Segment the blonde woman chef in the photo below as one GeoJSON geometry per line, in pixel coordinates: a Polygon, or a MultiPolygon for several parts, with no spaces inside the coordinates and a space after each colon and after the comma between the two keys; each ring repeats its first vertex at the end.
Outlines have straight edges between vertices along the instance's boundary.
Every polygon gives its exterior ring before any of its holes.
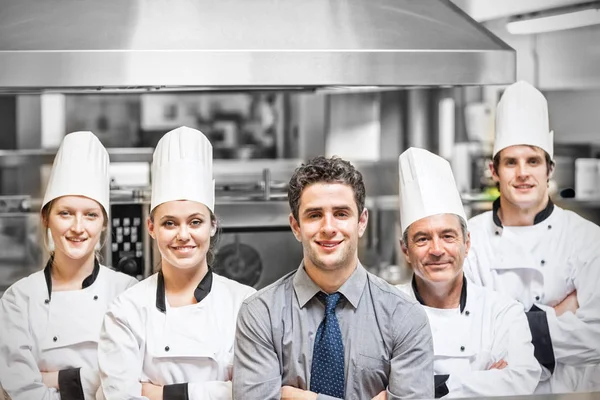
{"type": "Polygon", "coordinates": [[[214,182],[212,176],[212,145],[201,132],[187,127],[180,127],[164,135],[158,144],[153,155],[151,213],[147,226],[161,254],[161,270],[118,298],[105,317],[99,347],[99,360],[104,394],[107,399],[230,399],[234,336],[238,310],[245,299],[254,293],[254,289],[213,273],[209,265],[214,236],[217,228],[214,212],[214,182]]]}
{"type": "Polygon", "coordinates": [[[6,291],[0,302],[0,383],[12,399],[94,399],[100,383],[97,365],[97,344],[103,317],[110,303],[123,291],[138,282],[133,278],[100,265],[95,250],[107,228],[109,204],[109,157],[107,151],[91,132],[75,132],[65,136],[56,156],[42,206],[41,217],[43,225],[51,235],[54,250],[44,269],[17,282],[6,291]]]}

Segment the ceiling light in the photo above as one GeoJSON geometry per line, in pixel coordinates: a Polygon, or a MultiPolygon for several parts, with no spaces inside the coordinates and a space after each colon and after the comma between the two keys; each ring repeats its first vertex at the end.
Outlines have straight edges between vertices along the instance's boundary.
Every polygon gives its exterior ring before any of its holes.
{"type": "Polygon", "coordinates": [[[532,34],[564,30],[600,24],[600,11],[596,8],[588,8],[588,9],[566,12],[558,14],[515,20],[507,23],[506,27],[509,33],[514,34],[532,34]]]}

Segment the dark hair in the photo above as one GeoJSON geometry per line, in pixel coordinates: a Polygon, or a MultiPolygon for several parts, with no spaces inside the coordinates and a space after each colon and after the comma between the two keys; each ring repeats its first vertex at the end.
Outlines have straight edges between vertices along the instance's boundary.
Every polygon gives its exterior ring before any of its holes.
{"type": "Polygon", "coordinates": [[[340,183],[350,186],[353,190],[355,200],[359,214],[363,212],[365,200],[365,188],[362,175],[351,163],[335,156],[328,158],[319,156],[312,159],[298,167],[291,178],[288,187],[288,199],[293,217],[299,222],[299,210],[300,200],[303,190],[308,186],[315,183],[340,183]]]}
{"type": "MultiPolygon", "coordinates": [[[[211,225],[216,226],[216,230],[215,234],[210,239],[208,251],[206,257],[207,263],[209,267],[212,267],[215,259],[215,249],[218,244],[220,236],[220,227],[216,216],[213,211],[209,209],[211,225]]],[[[156,208],[151,211],[149,219],[154,223],[154,212],[156,208]]],[[[154,266],[154,271],[160,270],[160,261],[154,266]]]]}
{"type": "MultiPolygon", "coordinates": [[[[550,174],[555,165],[554,161],[551,158],[549,154],[545,151],[544,152],[547,172],[548,178],[550,174]]],[[[498,176],[498,170],[500,162],[501,154],[504,149],[502,149],[494,156],[493,161],[493,167],[494,171],[498,176]]],[[[526,145],[529,147],[535,149],[536,147],[537,146],[526,145]]]]}
{"type": "MultiPolygon", "coordinates": [[[[57,198],[52,200],[51,200],[43,207],[41,211],[42,227],[43,232],[42,233],[43,242],[47,251],[50,253],[50,257],[54,257],[54,252],[49,250],[47,232],[49,219],[51,210],[57,198]]],[[[105,211],[103,206],[100,207],[102,211],[103,219],[103,230],[100,237],[100,248],[103,248],[106,243],[107,238],[108,234],[107,230],[108,224],[108,217],[105,211]]],[[[98,262],[102,262],[102,256],[100,251],[95,251],[95,257],[98,262]]]]}

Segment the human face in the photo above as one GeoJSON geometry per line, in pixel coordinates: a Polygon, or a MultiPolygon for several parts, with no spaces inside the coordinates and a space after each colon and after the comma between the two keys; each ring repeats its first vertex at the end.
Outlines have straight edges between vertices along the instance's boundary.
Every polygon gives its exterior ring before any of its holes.
{"type": "Polygon", "coordinates": [[[502,200],[519,209],[539,208],[548,196],[548,188],[547,181],[549,177],[545,158],[545,154],[543,150],[537,147],[524,145],[509,146],[500,152],[500,158],[497,171],[492,168],[492,173],[494,181],[499,183],[502,200]]]}
{"type": "Polygon", "coordinates": [[[198,267],[207,267],[206,256],[210,246],[210,238],[216,233],[216,226],[211,220],[210,210],[204,204],[194,201],[182,200],[162,203],[154,209],[153,218],[147,221],[148,230],[152,238],[156,240],[157,245],[162,257],[163,268],[165,264],[182,269],[190,269],[198,267]]]}
{"type": "Polygon", "coordinates": [[[79,260],[93,256],[97,244],[105,227],[105,222],[103,210],[99,203],[89,198],[81,196],[63,196],[54,200],[44,223],[50,231],[54,246],[55,255],[68,257],[68,259],[79,260]]]}
{"type": "Polygon", "coordinates": [[[357,250],[359,238],[363,236],[368,220],[368,213],[366,209],[359,213],[351,186],[339,183],[314,183],[304,188],[300,198],[298,214],[298,221],[290,214],[290,225],[297,240],[302,243],[304,255],[304,263],[306,268],[316,268],[321,270],[332,271],[351,267],[356,265],[358,255],[357,250]]]}
{"type": "Polygon", "coordinates": [[[468,253],[470,246],[470,234],[464,240],[459,219],[455,214],[439,214],[418,220],[409,226],[408,237],[408,243],[402,243],[402,250],[407,261],[411,266],[416,275],[427,282],[441,284],[454,282],[462,273],[464,260],[468,253]]]}

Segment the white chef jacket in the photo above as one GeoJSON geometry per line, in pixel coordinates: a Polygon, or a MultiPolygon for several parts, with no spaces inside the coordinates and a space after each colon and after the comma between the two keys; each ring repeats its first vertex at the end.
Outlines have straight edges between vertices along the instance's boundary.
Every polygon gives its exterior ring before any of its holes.
{"type": "Polygon", "coordinates": [[[502,227],[494,211],[487,212],[470,219],[468,224],[471,235],[471,248],[465,263],[465,274],[477,284],[496,290],[518,300],[526,311],[534,305],[545,311],[556,364],[552,377],[540,385],[538,392],[600,391],[600,289],[600,227],[586,220],[575,213],[560,208],[549,202],[548,207],[536,216],[535,224],[528,227],[502,227]],[[557,318],[553,307],[576,289],[579,308],[575,313],[567,312],[557,318]]]}
{"type": "Polygon", "coordinates": [[[234,340],[237,316],[241,303],[256,291],[250,287],[210,272],[213,276],[209,294],[196,304],[174,308],[170,307],[166,298],[162,273],[154,274],[118,297],[106,314],[100,339],[98,356],[103,393],[107,400],[144,399],[141,395],[141,381],[161,385],[186,384],[179,389],[187,391],[188,399],[232,399],[231,379],[232,373],[234,340]]]}
{"type": "MultiPolygon", "coordinates": [[[[517,302],[492,291],[473,284],[465,279],[459,309],[440,309],[424,306],[432,331],[434,346],[434,375],[449,375],[446,385],[448,390],[447,398],[524,395],[533,393],[539,381],[542,369],[535,358],[528,322],[522,308],[517,302]],[[496,369],[488,370],[491,365],[500,360],[506,361],[508,366],[501,370],[496,369]]],[[[415,293],[414,284],[397,285],[399,289],[422,303],[422,299],[415,293]]]]}
{"type": "Polygon", "coordinates": [[[80,290],[50,292],[51,284],[49,270],[42,270],[18,281],[5,292],[0,302],[0,383],[13,400],[57,400],[61,398],[59,391],[45,386],[42,382],[41,371],[58,371],[73,368],[80,368],[80,381],[85,399],[95,399],[100,382],[97,364],[97,346],[103,317],[110,303],[121,293],[138,282],[135,278],[96,264],[93,274],[83,282],[92,279],[92,283],[80,290]]]}

